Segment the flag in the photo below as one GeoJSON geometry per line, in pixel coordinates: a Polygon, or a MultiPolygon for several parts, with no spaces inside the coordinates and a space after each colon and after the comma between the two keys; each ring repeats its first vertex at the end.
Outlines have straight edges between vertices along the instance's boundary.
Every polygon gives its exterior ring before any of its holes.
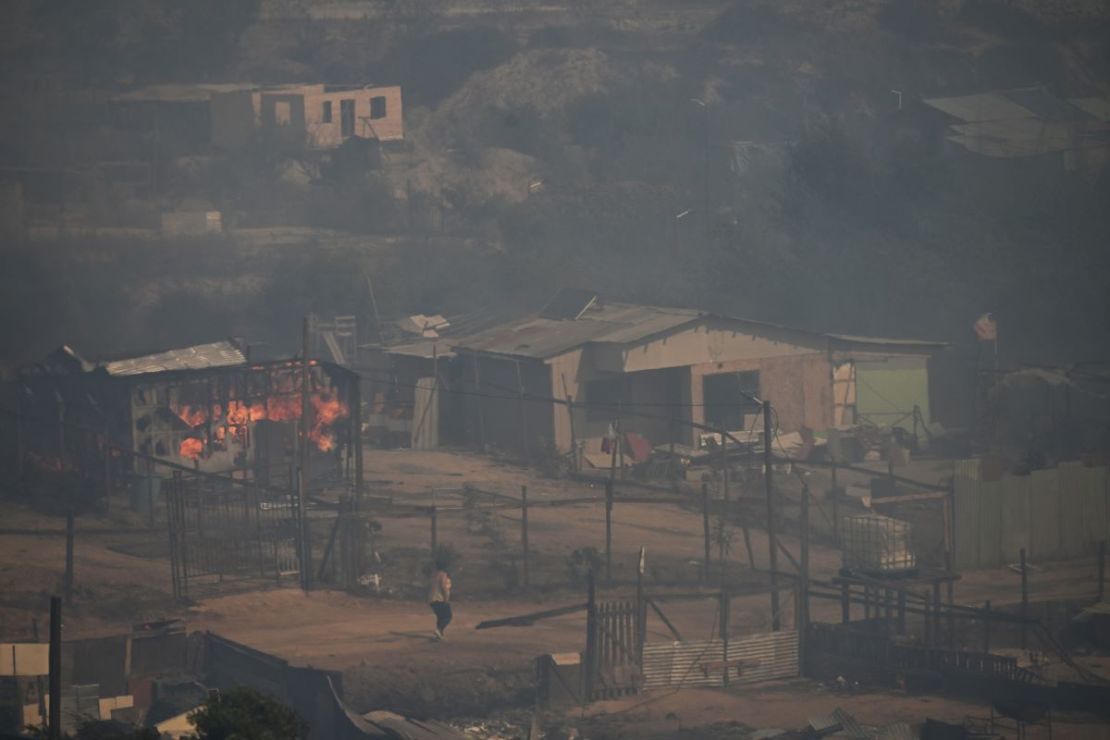
{"type": "Polygon", "coordinates": [[[997,323],[992,313],[985,313],[974,323],[973,328],[978,340],[983,341],[997,341],[997,323]]]}

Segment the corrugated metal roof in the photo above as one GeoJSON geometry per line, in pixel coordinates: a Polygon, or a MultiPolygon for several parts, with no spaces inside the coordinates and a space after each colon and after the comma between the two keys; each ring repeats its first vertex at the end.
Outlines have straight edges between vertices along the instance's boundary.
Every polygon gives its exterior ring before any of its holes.
{"type": "Polygon", "coordinates": [[[451,341],[441,338],[437,340],[427,340],[398,345],[390,345],[384,349],[390,354],[425,359],[454,357],[455,353],[451,349],[451,341]]]}
{"type": "Polygon", "coordinates": [[[455,343],[456,348],[489,353],[538,359],[546,359],[591,342],[600,342],[621,344],[638,341],[656,334],[672,330],[697,319],[704,314],[694,310],[612,303],[590,309],[577,320],[557,320],[531,316],[479,333],[455,343]]]}
{"type": "Polygon", "coordinates": [[[194,370],[245,365],[248,361],[242,352],[232,341],[223,341],[204,344],[102,363],[100,366],[111,376],[132,376],[171,371],[194,370]]]}
{"type": "Polygon", "coordinates": [[[1042,87],[1009,90],[1004,93],[1005,97],[1011,101],[1030,111],[1036,116],[1045,120],[1064,121],[1087,118],[1086,114],[1080,109],[1073,106],[1048,92],[1042,87]]]}
{"type": "Polygon", "coordinates": [[[1010,100],[1002,94],[993,92],[962,96],[924,99],[926,104],[964,121],[973,122],[1035,117],[1034,112],[1010,100]]]}
{"type": "Polygon", "coordinates": [[[877,346],[882,345],[934,351],[945,348],[948,343],[932,340],[900,339],[839,334],[830,334],[825,335],[834,341],[859,345],[872,345],[877,346]]]}
{"type": "Polygon", "coordinates": [[[111,98],[116,102],[178,102],[182,103],[207,102],[213,94],[257,89],[258,86],[252,83],[164,83],[151,85],[117,94],[111,98]]]}
{"type": "Polygon", "coordinates": [[[1083,98],[1073,98],[1069,99],[1070,103],[1098,120],[1105,122],[1110,122],[1110,98],[1088,97],[1083,98]]]}
{"type": "MultiPolygon", "coordinates": [[[[796,333],[799,342],[822,342],[827,340],[871,348],[886,347],[929,354],[948,345],[936,341],[855,336],[840,334],[824,334],[745,319],[740,319],[689,309],[617,303],[596,304],[576,320],[555,320],[532,315],[477,332],[451,342],[452,347],[462,350],[533,359],[548,359],[589,343],[629,345],[703,321],[723,322],[744,331],[771,330],[796,333]]],[[[419,356],[430,356],[429,349],[419,356]]]]}
{"type": "Polygon", "coordinates": [[[1074,98],[1066,101],[1056,97],[1042,87],[1034,87],[954,97],[925,99],[925,103],[959,119],[963,122],[952,126],[953,133],[947,139],[973,152],[994,157],[1022,157],[1094,147],[1106,147],[1103,124],[1110,116],[1110,101],[1097,98],[1074,98]]]}

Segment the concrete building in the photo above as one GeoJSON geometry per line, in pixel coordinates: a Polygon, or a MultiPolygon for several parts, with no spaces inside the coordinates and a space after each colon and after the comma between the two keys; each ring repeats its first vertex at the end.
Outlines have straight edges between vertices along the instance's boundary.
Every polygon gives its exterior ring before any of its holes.
{"type": "Polygon", "coordinates": [[[213,93],[210,102],[212,143],[217,147],[231,149],[241,146],[258,131],[267,131],[303,139],[310,147],[323,149],[334,148],[353,137],[385,142],[402,140],[404,135],[401,87],[397,86],[371,87],[314,85],[293,85],[213,93]]]}
{"type": "Polygon", "coordinates": [[[580,291],[564,291],[541,312],[456,340],[451,345],[462,379],[467,436],[479,442],[530,454],[542,449],[568,451],[578,442],[603,436],[614,419],[620,418],[623,431],[634,431],[655,444],[674,443],[698,446],[701,432],[694,424],[735,432],[752,428],[761,398],[772,402],[779,430],[790,431],[805,427],[818,432],[837,426],[868,422],[881,426],[906,426],[929,421],[928,358],[944,347],[943,343],[822,334],[693,310],[604,302],[597,294],[580,291]]]}

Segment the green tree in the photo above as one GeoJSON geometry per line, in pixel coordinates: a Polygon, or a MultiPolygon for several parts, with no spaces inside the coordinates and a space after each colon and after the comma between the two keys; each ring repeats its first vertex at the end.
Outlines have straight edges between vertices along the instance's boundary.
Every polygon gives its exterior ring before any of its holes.
{"type": "Polygon", "coordinates": [[[246,687],[238,687],[212,697],[191,716],[199,740],[293,740],[307,738],[308,725],[291,709],[272,698],[246,687]]]}

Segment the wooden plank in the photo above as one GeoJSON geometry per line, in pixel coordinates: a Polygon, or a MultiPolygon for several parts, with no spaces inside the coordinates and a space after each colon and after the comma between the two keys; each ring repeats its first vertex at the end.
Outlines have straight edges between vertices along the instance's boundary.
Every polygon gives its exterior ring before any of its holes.
{"type": "Polygon", "coordinates": [[[670,621],[655,602],[652,598],[647,599],[648,606],[650,606],[656,614],[663,622],[674,637],[676,641],[682,642],[683,638],[675,626],[670,621]]]}

